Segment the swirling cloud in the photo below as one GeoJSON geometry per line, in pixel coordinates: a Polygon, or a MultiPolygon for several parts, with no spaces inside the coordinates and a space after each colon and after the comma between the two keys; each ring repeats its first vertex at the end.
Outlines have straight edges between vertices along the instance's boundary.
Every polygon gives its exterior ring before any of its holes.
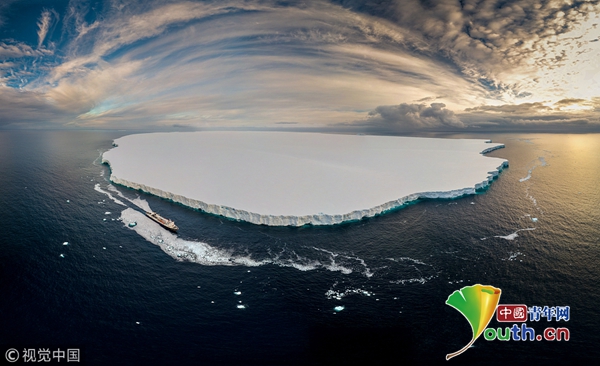
{"type": "MultiPolygon", "coordinates": [[[[18,1],[0,9],[0,17],[6,15],[0,33],[0,84],[22,94],[4,91],[5,99],[31,98],[31,106],[43,103],[54,112],[51,120],[61,125],[128,128],[176,125],[194,127],[322,127],[393,127],[399,130],[465,129],[503,124],[518,129],[522,121],[563,123],[570,128],[580,128],[569,121],[588,121],[587,127],[595,125],[600,77],[595,61],[600,55],[600,42],[593,42],[597,37],[598,1],[557,2],[549,1],[442,0],[434,2],[416,1],[316,1],[305,3],[268,1],[225,1],[211,2],[168,0],[138,1],[109,0],[93,5],[85,0],[70,0],[66,6],[46,2],[34,18],[26,18],[31,12],[19,12],[18,1]],[[10,24],[28,24],[34,34],[10,32],[10,24]]],[[[20,118],[7,116],[0,123],[22,122],[20,118]]]]}

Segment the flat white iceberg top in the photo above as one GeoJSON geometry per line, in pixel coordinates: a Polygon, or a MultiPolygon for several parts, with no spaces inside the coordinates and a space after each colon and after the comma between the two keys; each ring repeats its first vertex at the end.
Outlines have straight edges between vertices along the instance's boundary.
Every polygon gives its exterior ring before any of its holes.
{"type": "Polygon", "coordinates": [[[449,139],[286,132],[244,132],[217,131],[211,132],[159,133],[128,135],[115,140],[116,147],[103,154],[103,161],[110,164],[112,182],[138,189],[205,211],[258,224],[277,225],[330,224],[372,216],[420,197],[444,197],[449,198],[472,193],[478,188],[485,187],[506,163],[504,159],[485,157],[480,153],[504,146],[483,140],[463,139],[449,139]]]}

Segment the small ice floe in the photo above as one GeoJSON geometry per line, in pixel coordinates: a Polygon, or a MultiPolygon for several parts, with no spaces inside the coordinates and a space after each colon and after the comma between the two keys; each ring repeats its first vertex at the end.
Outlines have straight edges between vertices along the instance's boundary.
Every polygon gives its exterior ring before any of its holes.
{"type": "Polygon", "coordinates": [[[345,309],[345,306],[336,306],[335,308],[334,306],[334,311],[336,312],[340,312],[345,309]]]}
{"type": "MultiPolygon", "coordinates": [[[[501,235],[494,236],[494,238],[499,238],[507,240],[511,240],[511,241],[515,239],[519,236],[518,233],[518,232],[523,231],[531,231],[536,229],[534,228],[525,228],[523,229],[519,229],[516,231],[508,235],[504,236],[499,236],[501,235]]],[[[485,240],[489,238],[485,237],[483,238],[481,238],[481,240],[485,240]]]]}
{"type": "MultiPolygon", "coordinates": [[[[523,255],[523,253],[519,252],[509,252],[509,257],[507,259],[508,261],[512,261],[516,260],[519,255],[523,255]]],[[[521,260],[520,260],[521,262],[523,261],[521,260]]]]}
{"type": "Polygon", "coordinates": [[[63,245],[69,245],[69,242],[65,241],[64,243],[63,241],[63,245]]]}
{"type": "Polygon", "coordinates": [[[64,258],[64,254],[60,254],[60,257],[63,258],[64,258]]]}
{"type": "Polygon", "coordinates": [[[135,222],[131,222],[127,225],[130,227],[135,227],[137,224],[137,222],[133,221],[135,222]]]}
{"type": "Polygon", "coordinates": [[[237,307],[239,309],[245,309],[246,307],[246,306],[242,304],[238,304],[237,307]]]}
{"type": "Polygon", "coordinates": [[[234,294],[237,295],[241,295],[242,294],[241,291],[235,291],[234,294]]]}

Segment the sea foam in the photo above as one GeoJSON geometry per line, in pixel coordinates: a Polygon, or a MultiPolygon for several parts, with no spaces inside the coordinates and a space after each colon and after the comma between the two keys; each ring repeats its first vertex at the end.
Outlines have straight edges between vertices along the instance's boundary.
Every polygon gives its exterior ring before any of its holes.
{"type": "Polygon", "coordinates": [[[309,257],[296,254],[293,250],[274,253],[270,253],[267,258],[255,259],[249,254],[242,255],[236,254],[231,250],[217,248],[201,241],[183,239],[160,226],[140,212],[130,207],[121,212],[120,219],[127,228],[134,231],[148,241],[158,246],[166,253],[178,261],[186,261],[206,265],[234,266],[238,265],[250,267],[269,265],[293,268],[302,271],[308,271],[320,269],[346,274],[350,274],[356,271],[368,278],[372,276],[372,272],[361,258],[343,253],[336,253],[322,249],[313,247],[314,256],[309,257]],[[136,225],[130,226],[134,221],[136,225]]]}

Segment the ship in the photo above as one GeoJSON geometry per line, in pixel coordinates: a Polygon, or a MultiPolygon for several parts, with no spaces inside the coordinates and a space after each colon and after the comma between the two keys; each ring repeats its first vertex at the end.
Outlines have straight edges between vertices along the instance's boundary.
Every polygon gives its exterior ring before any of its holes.
{"type": "Polygon", "coordinates": [[[167,219],[152,211],[149,212],[145,211],[146,216],[147,216],[151,219],[159,224],[165,228],[173,232],[177,232],[178,228],[172,220],[167,219]]]}

